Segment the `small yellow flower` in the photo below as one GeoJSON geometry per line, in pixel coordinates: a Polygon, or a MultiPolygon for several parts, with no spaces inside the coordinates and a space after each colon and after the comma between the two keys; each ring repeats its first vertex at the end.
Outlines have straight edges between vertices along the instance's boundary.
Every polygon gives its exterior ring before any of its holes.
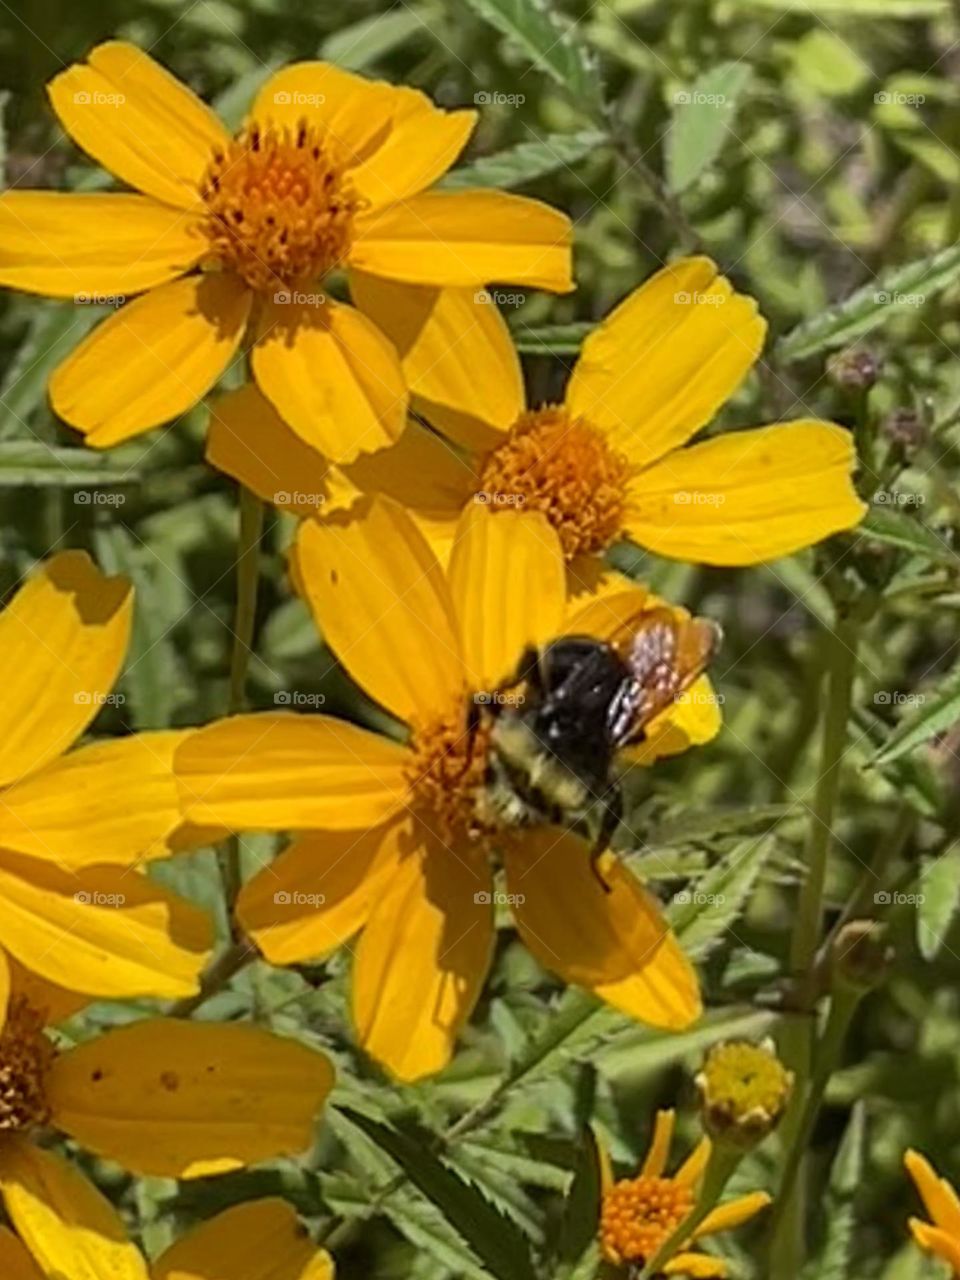
{"type": "MultiPolygon", "coordinates": [[[[705,1137],[673,1176],[664,1175],[674,1129],[675,1114],[671,1109],[657,1112],[651,1146],[637,1177],[615,1181],[608,1155],[601,1145],[602,1206],[599,1235],[604,1258],[613,1265],[639,1269],[649,1261],[693,1212],[704,1172],[711,1154],[711,1140],[705,1137]]],[[[691,1243],[741,1225],[771,1202],[768,1193],[757,1192],[724,1203],[708,1214],[662,1271],[666,1274],[706,1278],[727,1276],[728,1270],[723,1260],[689,1249],[691,1243]]]]}
{"type": "MultiPolygon", "coordinates": [[[[225,720],[198,732],[176,758],[187,821],[229,828],[300,831],[288,849],[243,888],[237,911],[242,924],[271,962],[288,965],[329,953],[362,931],[353,968],[353,1013],[360,1043],[398,1077],[410,1081],[442,1068],[483,987],[495,939],[493,851],[502,859],[515,926],[543,965],[633,1016],[663,1028],[686,1027],[701,1011],[696,976],[649,894],[618,859],[606,857],[607,892],[592,868],[586,839],[557,825],[492,831],[477,804],[487,765],[486,728],[467,729],[472,692],[492,689],[514,670],[524,647],[569,632],[604,636],[651,601],[634,586],[598,598],[571,617],[567,609],[563,560],[557,536],[539,514],[492,515],[476,503],[464,514],[446,573],[409,515],[386,499],[366,500],[334,519],[302,522],[296,543],[295,575],[328,645],[363,689],[407,727],[404,743],[324,715],[256,714],[225,720]]],[[[696,704],[662,713],[647,749],[672,750],[717,731],[714,708],[702,719],[696,704]]]]}
{"type": "Polygon", "coordinates": [[[756,1044],[749,1041],[727,1041],[711,1048],[695,1081],[700,1094],[705,1128],[719,1141],[746,1148],[752,1147],[774,1129],[782,1116],[791,1095],[794,1077],[783,1065],[776,1055],[772,1041],[756,1044]]]}
{"type": "Polygon", "coordinates": [[[334,1263],[330,1255],[313,1244],[291,1205],[277,1197],[242,1203],[221,1212],[173,1243],[150,1266],[127,1234],[124,1222],[111,1203],[78,1173],[52,1154],[41,1154],[24,1182],[3,1187],[6,1207],[18,1234],[0,1226],[0,1273],[8,1280],[41,1280],[41,1274],[72,1280],[81,1264],[82,1274],[120,1280],[233,1280],[260,1280],[269,1273],[271,1280],[334,1280],[334,1263]],[[55,1205],[40,1198],[37,1175],[44,1172],[60,1195],[55,1205]]]}
{"type": "Polygon", "coordinates": [[[909,1219],[909,1227],[916,1242],[923,1250],[944,1260],[951,1266],[955,1277],[960,1277],[960,1201],[952,1185],[945,1179],[940,1177],[926,1158],[912,1148],[904,1155],[904,1164],[915,1184],[931,1222],[915,1218],[909,1219]]]}
{"type": "Polygon", "coordinates": [[[428,191],[455,161],[477,123],[475,111],[442,111],[420,92],[365,79],[323,62],[292,63],[265,81],[239,134],[232,137],[205,104],[144,52],[126,42],[104,42],[50,81],[48,94],[63,127],[84,151],[138,194],[11,191],[0,197],[0,284],[48,296],[127,304],[94,330],[55,372],[49,385],[53,407],[95,447],[108,447],[190,410],[219,378],[248,336],[254,377],[264,394],[305,443],[342,462],[397,440],[406,422],[408,392],[395,345],[361,307],[335,301],[325,281],[332,271],[346,269],[351,284],[388,282],[399,298],[420,298],[418,286],[475,288],[491,278],[559,291],[570,290],[570,219],[535,200],[495,191],[428,191]]]}
{"type": "Polygon", "coordinates": [[[68,550],[41,563],[0,614],[0,660],[9,676],[0,705],[0,992],[9,988],[12,970],[26,967],[45,990],[42,1003],[59,1005],[73,992],[89,997],[120,998],[143,995],[174,999],[194,992],[213,943],[208,917],[130,867],[144,858],[168,855],[181,833],[179,798],[172,769],[173,751],[189,735],[183,731],[159,731],[109,739],[71,750],[112,694],[125,657],[132,617],[132,587],[124,577],[104,577],[85,553],[68,550]]]}
{"type": "Polygon", "coordinates": [[[738,387],[761,353],[766,327],[753,299],[737,293],[707,257],[683,258],[659,271],[615,308],[584,341],[561,403],[537,407],[526,403],[519,360],[506,325],[488,297],[450,288],[407,302],[389,287],[359,288],[358,299],[398,346],[416,409],[463,451],[456,486],[449,482],[450,465],[430,492],[409,473],[407,503],[435,522],[446,511],[446,522],[434,530],[440,542],[448,545],[457,508],[479,491],[497,511],[517,503],[544,513],[558,532],[574,577],[589,577],[588,561],[625,536],[659,555],[714,565],[751,565],[793,552],[858,523],[865,511],[850,480],[855,461],[851,434],[834,424],[810,418],[726,434],[689,445],[738,387]]]}

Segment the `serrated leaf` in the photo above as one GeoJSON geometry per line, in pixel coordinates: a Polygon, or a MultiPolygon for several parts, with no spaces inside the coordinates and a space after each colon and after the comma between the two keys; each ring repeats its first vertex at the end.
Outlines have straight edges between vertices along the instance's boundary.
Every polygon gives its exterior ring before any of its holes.
{"type": "MultiPolygon", "coordinates": [[[[68,488],[89,490],[91,486],[117,486],[137,483],[140,477],[128,468],[114,465],[103,454],[79,448],[53,446],[39,440],[0,442],[0,486],[35,486],[68,488]]],[[[79,493],[75,498],[78,506],[86,505],[79,493]]],[[[122,496],[116,494],[116,501],[122,504],[122,496]]]]}
{"type": "Polygon", "coordinates": [[[601,103],[600,83],[597,71],[572,24],[555,13],[541,0],[466,0],[471,8],[483,19],[509,38],[523,51],[537,69],[548,75],[566,90],[579,106],[594,114],[598,111],[601,103]]]}
{"type": "Polygon", "coordinates": [[[726,62],[709,70],[699,77],[689,89],[675,92],[670,127],[666,142],[666,168],[668,189],[677,194],[690,186],[717,158],[727,138],[739,98],[751,78],[751,68],[742,62],[726,62]]]}
{"type": "Polygon", "coordinates": [[[481,187],[511,188],[534,181],[559,169],[574,165],[585,156],[608,143],[605,135],[596,131],[583,131],[575,134],[550,134],[536,141],[519,143],[515,146],[479,159],[473,163],[448,173],[438,185],[447,189],[459,189],[481,187]]]}
{"type": "Polygon", "coordinates": [[[862,1186],[866,1143],[865,1109],[862,1103],[856,1103],[830,1172],[826,1194],[822,1207],[825,1226],[824,1240],[818,1256],[805,1271],[805,1280],[853,1280],[851,1268],[855,1228],[855,1197],[862,1186]]]}
{"type": "Polygon", "coordinates": [[[936,858],[926,858],[922,861],[918,887],[920,895],[917,906],[917,941],[920,952],[927,961],[934,960],[942,948],[960,899],[960,844],[949,847],[945,853],[936,858]]]}
{"type": "Polygon", "coordinates": [[[601,1158],[596,1136],[588,1125],[581,1134],[574,1176],[565,1200],[559,1231],[556,1274],[559,1280],[569,1280],[584,1264],[585,1256],[589,1254],[596,1241],[602,1191],[601,1158]]]}
{"type": "Polygon", "coordinates": [[[430,25],[423,16],[424,11],[413,6],[401,5],[338,29],[324,41],[321,52],[323,57],[346,69],[354,71],[365,70],[398,47],[415,33],[429,31],[430,25]]]}
{"type": "Polygon", "coordinates": [[[855,532],[857,536],[871,539],[921,556],[930,561],[960,570],[960,556],[941,535],[921,522],[917,516],[895,510],[872,507],[855,532]]]}
{"type": "Polygon", "coordinates": [[[466,1183],[444,1164],[419,1140],[389,1125],[381,1123],[362,1113],[341,1107],[341,1113],[397,1162],[413,1184],[438,1210],[470,1247],[492,1276],[500,1280],[536,1280],[528,1242],[518,1229],[473,1187],[466,1183]]]}
{"type": "Polygon", "coordinates": [[[931,694],[917,695],[922,700],[917,711],[906,715],[889,736],[884,744],[869,761],[869,767],[886,765],[909,753],[937,734],[953,725],[960,717],[960,665],[948,673],[931,694]]]}
{"type": "Polygon", "coordinates": [[[914,261],[876,278],[841,302],[793,329],[780,340],[775,349],[783,360],[797,360],[850,343],[907,310],[916,311],[918,298],[929,300],[960,279],[960,246],[952,246],[937,253],[914,261]]]}
{"type": "Polygon", "coordinates": [[[576,322],[562,325],[528,326],[519,323],[512,327],[512,334],[518,351],[525,354],[551,355],[577,355],[584,339],[595,327],[594,322],[576,322]]]}
{"type": "Polygon", "coordinates": [[[768,837],[742,842],[697,882],[696,887],[675,895],[667,914],[685,951],[692,956],[703,956],[716,945],[740,914],[774,846],[774,841],[768,837]]]}

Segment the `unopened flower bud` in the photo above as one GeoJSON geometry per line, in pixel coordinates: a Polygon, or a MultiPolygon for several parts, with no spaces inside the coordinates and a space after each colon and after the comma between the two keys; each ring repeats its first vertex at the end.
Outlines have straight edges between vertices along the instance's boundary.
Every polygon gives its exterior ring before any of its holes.
{"type": "Polygon", "coordinates": [[[753,1147],[776,1127],[789,1101],[794,1078],[777,1057],[772,1040],[765,1040],[758,1044],[748,1041],[729,1041],[716,1045],[709,1051],[695,1080],[700,1095],[704,1127],[716,1140],[744,1150],[753,1147]]]}
{"type": "Polygon", "coordinates": [[[871,352],[862,348],[851,348],[831,356],[827,362],[827,373],[834,385],[848,391],[866,391],[874,386],[881,372],[881,361],[871,352]]]}
{"type": "Polygon", "coordinates": [[[864,992],[880,984],[885,978],[893,960],[893,948],[886,942],[886,927],[878,921],[862,919],[850,921],[840,929],[831,947],[831,960],[835,982],[864,992]]]}
{"type": "Polygon", "coordinates": [[[916,449],[924,443],[927,435],[927,429],[920,415],[913,408],[898,408],[883,418],[880,425],[881,430],[888,439],[905,449],[916,449]]]}

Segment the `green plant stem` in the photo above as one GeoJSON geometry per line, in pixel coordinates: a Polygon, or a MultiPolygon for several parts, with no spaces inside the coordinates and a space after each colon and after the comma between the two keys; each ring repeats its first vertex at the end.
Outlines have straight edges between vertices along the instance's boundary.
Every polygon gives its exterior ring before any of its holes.
{"type": "Polygon", "coordinates": [[[215,960],[201,977],[200,988],[198,992],[173,1004],[168,1011],[168,1016],[187,1018],[207,1000],[224,988],[233,976],[258,956],[256,949],[249,941],[241,940],[233,943],[215,960]]]}
{"type": "MultiPolygon", "coordinates": [[[[253,643],[260,570],[260,545],[264,522],[264,505],[245,485],[239,488],[239,530],[237,572],[237,593],[229,680],[228,714],[236,714],[244,709],[246,702],[246,683],[253,643]]],[[[233,930],[233,908],[241,886],[240,843],[238,836],[231,836],[220,851],[219,862],[228,915],[233,930]]]]}
{"type": "MultiPolygon", "coordinates": [[[[780,1054],[796,1077],[794,1096],[781,1130],[783,1149],[791,1154],[787,1157],[802,1163],[801,1127],[811,1076],[815,1020],[810,1016],[818,993],[816,957],[820,938],[826,871],[857,664],[857,620],[840,614],[833,630],[826,633],[826,668],[828,673],[823,692],[823,727],[818,779],[811,810],[805,854],[806,876],[802,886],[790,949],[790,967],[796,987],[794,1001],[795,1016],[786,1017],[780,1039],[780,1054]]],[[[801,1185],[794,1178],[792,1194],[781,1203],[772,1243],[770,1280],[795,1280],[800,1269],[803,1237],[803,1201],[801,1185]]]]}
{"type": "Polygon", "coordinates": [[[705,1171],[699,1196],[693,1212],[671,1235],[644,1267],[637,1280],[647,1280],[661,1272],[664,1266],[690,1239],[696,1229],[717,1205],[727,1183],[742,1159],[743,1153],[719,1142],[715,1142],[705,1171]]]}

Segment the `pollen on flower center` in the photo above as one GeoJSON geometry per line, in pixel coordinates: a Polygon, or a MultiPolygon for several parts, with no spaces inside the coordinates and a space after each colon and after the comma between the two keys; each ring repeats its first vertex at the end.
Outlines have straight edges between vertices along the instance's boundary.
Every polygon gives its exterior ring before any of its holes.
{"type": "Polygon", "coordinates": [[[476,813],[477,794],[485,779],[490,743],[490,726],[483,720],[473,730],[467,723],[466,696],[463,703],[440,714],[418,721],[412,726],[411,743],[413,758],[408,774],[413,808],[419,812],[427,826],[448,842],[458,836],[476,839],[484,834],[476,813]]]}
{"type": "Polygon", "coordinates": [[[647,1176],[616,1182],[604,1195],[601,1207],[600,1240],[605,1259],[616,1264],[628,1263],[641,1265],[651,1258],[694,1209],[694,1198],[689,1187],[672,1179],[647,1176]]]}
{"type": "Polygon", "coordinates": [[[599,553],[607,549],[623,532],[629,464],[627,458],[613,449],[602,432],[581,417],[573,417],[561,406],[549,406],[523,413],[504,440],[487,458],[482,469],[479,489],[495,508],[518,507],[542,512],[558,532],[565,556],[569,559],[581,553],[599,553]]]}
{"type": "Polygon", "coordinates": [[[46,1083],[49,1070],[56,1055],[55,1047],[44,1033],[45,1016],[23,997],[14,997],[10,1002],[6,1022],[0,1036],[0,1130],[22,1130],[45,1122],[49,1117],[49,1107],[46,1096],[46,1083]]]}
{"type": "Polygon", "coordinates": [[[204,230],[215,257],[239,274],[251,288],[267,295],[318,280],[342,261],[350,247],[354,215],[363,203],[354,191],[331,144],[321,131],[302,120],[295,128],[250,124],[225,149],[216,149],[200,186],[207,213],[204,230]]]}

